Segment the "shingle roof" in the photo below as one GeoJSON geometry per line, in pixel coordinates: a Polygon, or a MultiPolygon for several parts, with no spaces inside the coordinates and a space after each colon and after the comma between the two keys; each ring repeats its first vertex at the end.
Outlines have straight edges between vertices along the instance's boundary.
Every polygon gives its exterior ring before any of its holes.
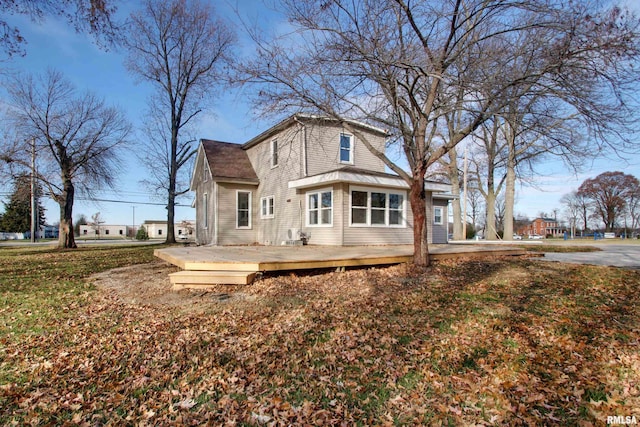
{"type": "Polygon", "coordinates": [[[201,140],[213,179],[222,180],[227,179],[237,181],[245,181],[258,184],[259,180],[251,164],[247,154],[240,144],[237,144],[211,140],[203,139],[201,140]]]}

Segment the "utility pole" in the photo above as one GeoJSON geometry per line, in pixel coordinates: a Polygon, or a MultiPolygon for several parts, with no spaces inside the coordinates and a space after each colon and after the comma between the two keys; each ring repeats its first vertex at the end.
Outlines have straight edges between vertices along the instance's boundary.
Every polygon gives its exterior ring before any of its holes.
{"type": "Polygon", "coordinates": [[[135,210],[136,206],[132,206],[133,213],[132,224],[132,240],[134,240],[136,235],[135,220],[135,210]]]}
{"type": "Polygon", "coordinates": [[[35,243],[37,239],[36,240],[37,226],[37,220],[38,216],[36,210],[36,194],[35,196],[36,188],[35,175],[36,171],[35,166],[35,138],[32,138],[32,142],[31,146],[32,150],[31,155],[31,178],[30,182],[31,198],[31,220],[30,229],[31,233],[30,238],[31,243],[35,243]]]}

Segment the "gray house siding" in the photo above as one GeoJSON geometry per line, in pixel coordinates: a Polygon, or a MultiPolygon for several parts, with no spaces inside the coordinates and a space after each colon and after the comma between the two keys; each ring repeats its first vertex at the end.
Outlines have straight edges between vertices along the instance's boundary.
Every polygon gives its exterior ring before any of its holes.
{"type": "Polygon", "coordinates": [[[287,230],[292,228],[303,229],[304,210],[294,189],[288,189],[288,181],[302,177],[303,163],[302,131],[299,125],[295,125],[267,138],[247,149],[247,153],[257,175],[262,178],[256,192],[256,209],[255,216],[256,224],[256,242],[267,245],[278,245],[288,239],[287,230]],[[273,202],[274,211],[272,217],[263,218],[261,210],[262,198],[273,197],[273,202]],[[278,146],[277,165],[272,165],[272,141],[277,141],[278,146]]]}
{"type": "MultiPolygon", "coordinates": [[[[372,154],[361,141],[352,135],[353,163],[342,163],[339,158],[340,138],[340,133],[345,133],[351,135],[347,130],[335,125],[325,125],[321,126],[314,123],[308,123],[306,127],[308,170],[308,175],[311,176],[334,170],[342,166],[354,166],[358,168],[380,172],[385,172],[385,166],[383,162],[372,154]]],[[[369,134],[369,141],[377,148],[384,151],[385,140],[381,135],[369,134]]]]}
{"type": "Polygon", "coordinates": [[[196,242],[203,245],[214,244],[214,222],[216,221],[215,212],[215,184],[206,165],[206,160],[201,148],[198,153],[193,175],[195,178],[196,188],[191,190],[196,190],[196,198],[195,202],[196,208],[196,242]],[[205,208],[205,199],[208,205],[205,208]]]}
{"type": "Polygon", "coordinates": [[[252,244],[257,242],[256,223],[256,186],[239,184],[223,183],[217,183],[217,210],[218,215],[216,225],[218,231],[217,236],[219,245],[237,245],[252,244]],[[236,225],[237,215],[237,195],[238,191],[246,191],[251,193],[251,219],[250,228],[244,229],[238,229],[236,225]]]}
{"type": "Polygon", "coordinates": [[[448,242],[448,201],[440,199],[434,199],[433,204],[431,208],[431,218],[429,222],[431,225],[430,235],[431,235],[430,243],[443,244],[448,242]],[[442,208],[442,224],[434,224],[433,212],[436,207],[442,208]]]}

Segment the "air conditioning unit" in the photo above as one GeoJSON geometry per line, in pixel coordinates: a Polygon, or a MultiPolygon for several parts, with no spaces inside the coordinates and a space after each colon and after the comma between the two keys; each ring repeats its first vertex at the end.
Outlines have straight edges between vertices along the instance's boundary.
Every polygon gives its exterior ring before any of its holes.
{"type": "Polygon", "coordinates": [[[287,232],[287,236],[288,240],[299,240],[300,232],[298,228],[289,228],[287,232]]]}

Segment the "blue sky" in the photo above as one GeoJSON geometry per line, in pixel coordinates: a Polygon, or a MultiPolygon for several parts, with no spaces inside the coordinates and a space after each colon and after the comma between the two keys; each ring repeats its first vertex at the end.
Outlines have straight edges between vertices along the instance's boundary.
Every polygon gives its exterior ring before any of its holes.
{"type": "MultiPolygon", "coordinates": [[[[62,20],[49,19],[41,23],[34,23],[25,17],[5,17],[10,24],[17,25],[28,41],[25,58],[15,58],[0,63],[0,68],[22,72],[41,73],[49,67],[59,70],[80,90],[88,89],[105,98],[108,104],[122,107],[135,127],[139,126],[150,89],[147,83],[136,83],[135,77],[128,73],[123,64],[124,54],[116,51],[105,52],[94,45],[89,36],[77,33],[62,20]]],[[[559,161],[548,161],[539,168],[541,175],[536,178],[536,186],[518,186],[515,212],[534,217],[541,211],[550,212],[555,208],[561,208],[559,200],[562,195],[576,189],[582,181],[605,171],[620,170],[640,177],[640,159],[636,156],[626,161],[616,158],[600,158],[585,166],[583,171],[576,176],[559,161]]],[[[126,203],[75,201],[74,218],[81,213],[89,217],[98,211],[108,224],[132,224],[135,205],[135,223],[139,224],[148,219],[166,219],[166,211],[163,206],[150,205],[146,203],[163,203],[161,199],[152,198],[140,182],[148,174],[133,153],[127,153],[126,165],[115,190],[107,190],[99,193],[99,199],[118,200],[126,203]]],[[[197,137],[242,143],[246,141],[273,124],[255,118],[247,101],[247,92],[228,91],[213,101],[213,108],[200,116],[197,137]]],[[[236,6],[243,11],[243,20],[269,22],[270,26],[287,25],[279,16],[264,8],[261,1],[243,0],[236,2],[216,2],[217,12],[233,21],[238,20],[233,11],[236,6]]],[[[195,210],[186,206],[176,208],[176,221],[195,218],[195,210]]],[[[46,205],[48,222],[53,223],[59,220],[57,204],[49,201],[46,205]]],[[[247,38],[239,34],[242,51],[252,50],[247,38]]],[[[190,206],[192,195],[180,202],[190,206]]]]}

